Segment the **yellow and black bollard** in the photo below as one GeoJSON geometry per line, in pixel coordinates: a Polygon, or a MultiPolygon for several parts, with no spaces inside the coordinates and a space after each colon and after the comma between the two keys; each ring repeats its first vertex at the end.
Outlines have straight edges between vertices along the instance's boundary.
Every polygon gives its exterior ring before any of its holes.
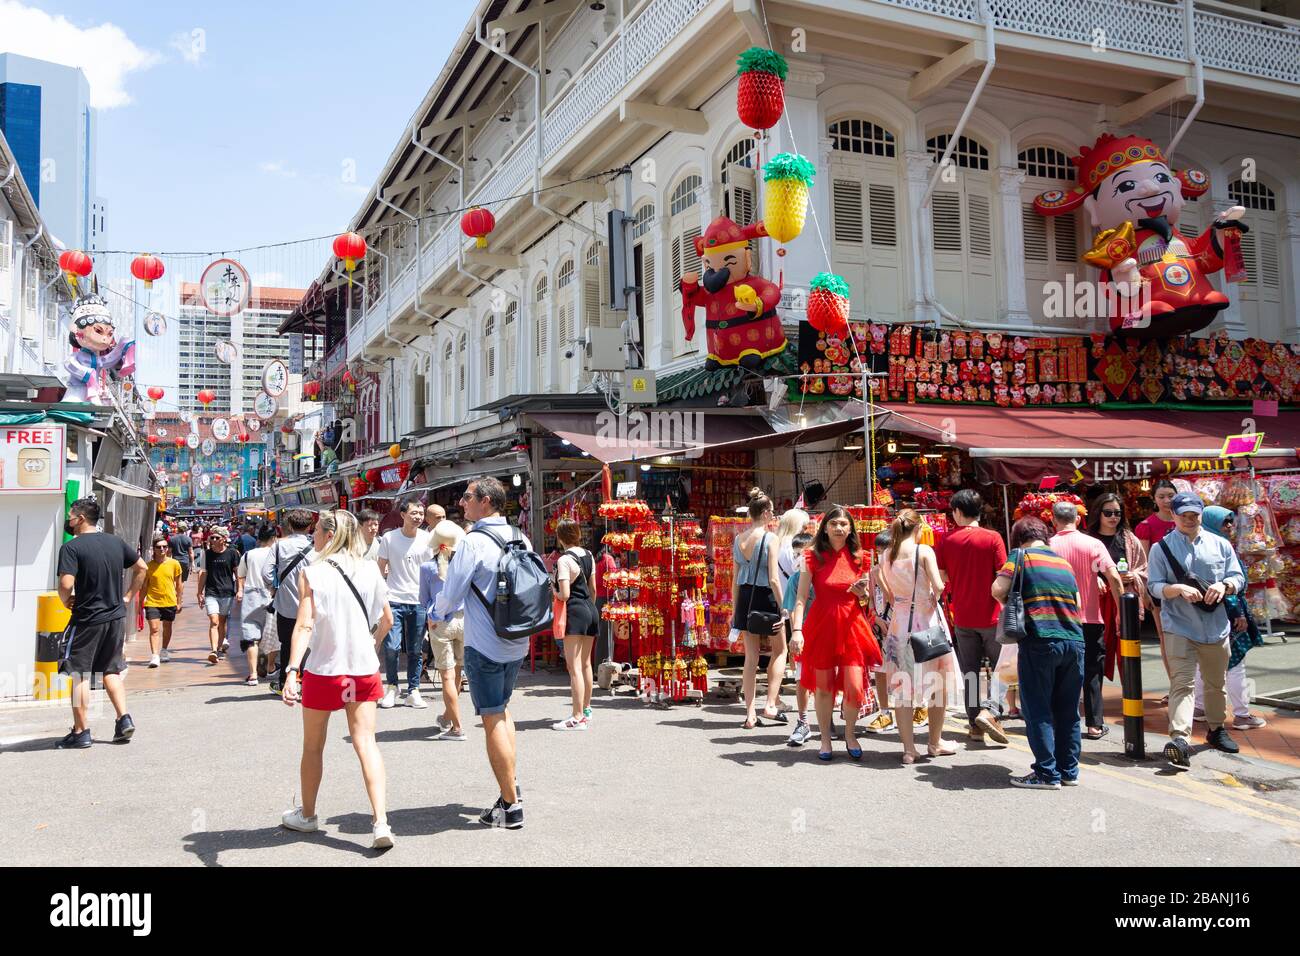
{"type": "Polygon", "coordinates": [[[57,592],[44,592],[37,597],[37,605],[35,669],[33,680],[33,697],[37,700],[53,700],[66,699],[71,696],[71,681],[69,676],[58,674],[62,636],[70,620],[70,612],[63,604],[57,592]]]}
{"type": "Polygon", "coordinates": [[[1141,666],[1141,645],[1139,637],[1139,597],[1132,593],[1125,593],[1121,599],[1121,622],[1120,645],[1121,679],[1123,702],[1125,755],[1136,760],[1145,759],[1145,740],[1141,666]]]}

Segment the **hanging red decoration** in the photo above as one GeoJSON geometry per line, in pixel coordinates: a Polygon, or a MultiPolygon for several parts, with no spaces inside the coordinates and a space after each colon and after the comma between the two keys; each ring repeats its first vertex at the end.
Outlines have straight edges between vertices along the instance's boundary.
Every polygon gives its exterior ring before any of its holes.
{"type": "Polygon", "coordinates": [[[150,386],[146,391],[148,398],[153,401],[156,402],[162,399],[165,393],[163,388],[156,386],[150,386]]]}
{"type": "Polygon", "coordinates": [[[321,383],[315,380],[303,382],[303,398],[308,401],[316,401],[321,393],[321,383]]]}
{"type": "Polygon", "coordinates": [[[602,493],[602,503],[609,502],[613,499],[612,488],[612,475],[608,464],[602,464],[602,471],[601,481],[602,493]]]}
{"type": "Polygon", "coordinates": [[[350,370],[345,369],[342,374],[341,378],[342,382],[351,392],[355,392],[356,388],[356,381],[350,370]]]}
{"type": "Polygon", "coordinates": [[[784,81],[788,73],[788,64],[779,53],[760,47],[750,47],[741,54],[737,61],[739,80],[737,90],[737,114],[745,125],[756,130],[767,130],[776,124],[783,114],[784,106],[784,81]]]}
{"type": "Polygon", "coordinates": [[[371,489],[370,485],[364,478],[356,477],[351,481],[351,492],[354,499],[362,497],[368,494],[371,489]]]}
{"type": "Polygon", "coordinates": [[[476,239],[476,247],[484,249],[487,245],[487,235],[494,230],[496,223],[494,216],[488,209],[480,207],[473,207],[464,214],[461,219],[461,227],[464,234],[476,239]]]}
{"type": "Polygon", "coordinates": [[[825,272],[820,272],[811,280],[807,304],[807,317],[810,324],[819,331],[838,335],[847,332],[850,308],[848,283],[840,276],[825,272]]]}
{"type": "Polygon", "coordinates": [[[216,473],[211,476],[214,483],[221,483],[223,480],[223,475],[220,473],[216,473]]]}
{"type": "Polygon", "coordinates": [[[135,257],[131,264],[131,272],[134,277],[144,282],[145,289],[151,289],[152,283],[163,276],[165,270],[163,262],[155,256],[146,253],[135,257]]]}
{"type": "Polygon", "coordinates": [[[230,473],[231,480],[238,479],[240,474],[238,470],[232,470],[230,473]]]}
{"type": "Polygon", "coordinates": [[[364,480],[372,485],[378,483],[380,479],[380,470],[376,468],[370,468],[364,474],[364,480]]]}
{"type": "Polygon", "coordinates": [[[174,444],[177,448],[181,448],[185,446],[186,442],[185,438],[181,436],[177,436],[174,440],[174,444]]]}
{"type": "Polygon", "coordinates": [[[77,292],[77,277],[85,278],[93,271],[93,260],[85,252],[78,250],[67,250],[59,255],[59,265],[74,292],[77,292]]]}
{"type": "Polygon", "coordinates": [[[181,476],[182,480],[188,482],[190,478],[190,472],[186,471],[182,471],[181,476]]]}
{"type": "Polygon", "coordinates": [[[151,434],[147,436],[147,442],[151,445],[157,445],[160,441],[159,437],[155,434],[151,434]]]}
{"type": "Polygon", "coordinates": [[[201,389],[196,396],[197,400],[207,408],[217,397],[214,391],[207,389],[201,389]]]}
{"type": "Polygon", "coordinates": [[[352,286],[352,274],[358,263],[365,257],[367,250],[365,239],[355,232],[347,232],[336,237],[333,243],[333,251],[335,256],[343,260],[345,270],[348,275],[348,285],[352,286]]]}
{"type": "Polygon", "coordinates": [[[288,435],[294,433],[294,428],[290,423],[286,422],[286,423],[282,425],[280,429],[281,433],[288,435]]]}

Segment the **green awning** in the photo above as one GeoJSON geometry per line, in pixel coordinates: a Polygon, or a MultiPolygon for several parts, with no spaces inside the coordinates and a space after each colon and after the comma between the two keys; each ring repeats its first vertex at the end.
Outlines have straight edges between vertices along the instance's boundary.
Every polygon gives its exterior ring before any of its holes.
{"type": "Polygon", "coordinates": [[[95,417],[92,413],[51,409],[47,411],[24,413],[0,413],[0,425],[11,426],[32,425],[50,421],[66,424],[88,426],[94,422],[95,417]]]}

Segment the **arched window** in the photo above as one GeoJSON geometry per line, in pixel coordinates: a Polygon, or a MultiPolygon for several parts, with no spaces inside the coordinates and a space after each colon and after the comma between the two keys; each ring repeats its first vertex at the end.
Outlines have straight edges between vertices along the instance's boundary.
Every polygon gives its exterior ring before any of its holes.
{"type": "Polygon", "coordinates": [[[645,202],[635,210],[632,237],[635,244],[634,264],[638,269],[636,284],[641,288],[639,313],[644,316],[645,312],[653,306],[655,291],[655,280],[654,276],[655,252],[653,243],[646,241],[639,241],[649,234],[655,222],[656,209],[653,202],[645,202]]]}
{"type": "Polygon", "coordinates": [[[720,163],[720,181],[722,188],[722,202],[723,214],[742,225],[750,224],[755,220],[757,187],[754,167],[756,159],[756,144],[752,138],[744,138],[730,148],[720,163]]]}
{"type": "Polygon", "coordinates": [[[558,347],[561,354],[559,383],[561,390],[568,391],[573,384],[575,376],[577,350],[574,345],[576,329],[575,324],[575,264],[572,257],[567,257],[560,264],[556,273],[556,293],[555,306],[557,321],[558,347]],[[575,358],[565,358],[565,353],[574,353],[575,358]]]}
{"type": "Polygon", "coordinates": [[[828,129],[832,150],[836,151],[891,159],[896,157],[896,141],[893,133],[865,119],[857,118],[847,118],[830,123],[828,129]]]}
{"type": "Polygon", "coordinates": [[[644,202],[635,210],[632,234],[634,240],[641,238],[652,228],[655,220],[655,206],[653,202],[644,202]]]}
{"type": "Polygon", "coordinates": [[[583,282],[583,328],[617,326],[617,321],[605,300],[609,266],[607,248],[601,243],[592,243],[587,249],[584,259],[583,282]]]}
{"type": "Polygon", "coordinates": [[[516,358],[517,334],[518,302],[512,299],[506,306],[502,326],[502,339],[503,366],[505,385],[508,393],[514,389],[516,358]]]}
{"type": "MultiPolygon", "coordinates": [[[[990,151],[973,137],[961,136],[951,159],[954,166],[964,171],[954,177],[944,176],[932,194],[930,207],[936,290],[940,301],[968,320],[992,322],[998,318],[997,295],[994,266],[993,186],[990,175],[990,151]]],[[[935,162],[939,162],[952,134],[939,134],[927,139],[927,148],[935,162]]]]}
{"type": "Polygon", "coordinates": [[[836,271],[848,280],[852,294],[850,301],[854,318],[887,321],[902,319],[904,307],[904,271],[901,267],[898,204],[901,170],[892,132],[864,118],[850,117],[833,121],[826,127],[832,146],[830,170],[832,250],[836,271]]]}
{"type": "Polygon", "coordinates": [[[496,371],[496,320],[494,315],[488,314],[483,329],[484,357],[484,373],[486,381],[486,390],[489,396],[494,397],[494,390],[496,371]]]}
{"type": "MultiPolygon", "coordinates": [[[[1276,193],[1261,181],[1237,179],[1228,185],[1228,195],[1233,204],[1243,206],[1250,210],[1248,221],[1251,231],[1240,233],[1241,251],[1248,277],[1238,284],[1239,295],[1232,296],[1238,304],[1249,335],[1269,341],[1278,341],[1284,337],[1281,295],[1281,265],[1279,251],[1280,226],[1276,193]]],[[[1180,229],[1189,239],[1191,234],[1180,229]]]]}
{"type": "MultiPolygon", "coordinates": [[[[702,176],[688,173],[676,186],[671,194],[670,205],[669,239],[671,258],[671,289],[679,288],[682,275],[687,272],[700,273],[700,256],[695,249],[694,240],[701,235],[701,220],[698,194],[703,184],[702,176]]],[[[673,356],[684,354],[695,349],[693,344],[686,341],[680,322],[669,322],[673,356]]]]}
{"type": "Polygon", "coordinates": [[[534,290],[534,316],[537,327],[536,355],[540,358],[549,355],[549,316],[545,303],[548,295],[549,283],[547,274],[543,273],[537,279],[534,290]]]}
{"type": "Polygon", "coordinates": [[[1038,145],[1024,148],[1018,154],[1018,168],[1026,174],[1020,193],[1021,216],[1026,282],[1026,303],[1031,317],[1048,325],[1068,325],[1091,326],[1091,320],[1086,316],[1072,317],[1073,309],[1066,315],[1044,315],[1046,302],[1063,299],[1060,295],[1051,295],[1052,288],[1064,287],[1071,275],[1083,275],[1079,257],[1079,218],[1077,213],[1052,217],[1042,216],[1033,209],[1034,197],[1052,189],[1070,189],[1075,182],[1076,171],[1067,153],[1052,146],[1038,145]]]}

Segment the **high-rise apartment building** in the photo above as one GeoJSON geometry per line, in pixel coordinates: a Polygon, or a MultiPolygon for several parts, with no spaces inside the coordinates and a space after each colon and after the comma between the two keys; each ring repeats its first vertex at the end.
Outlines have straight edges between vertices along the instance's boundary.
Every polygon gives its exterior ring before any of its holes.
{"type": "Polygon", "coordinates": [[[90,87],[82,70],[11,53],[0,53],[0,127],[17,159],[24,179],[51,234],[69,248],[90,248],[92,238],[100,249],[104,247],[102,204],[96,194],[96,162],[97,122],[95,110],[90,106],[90,87]]]}

